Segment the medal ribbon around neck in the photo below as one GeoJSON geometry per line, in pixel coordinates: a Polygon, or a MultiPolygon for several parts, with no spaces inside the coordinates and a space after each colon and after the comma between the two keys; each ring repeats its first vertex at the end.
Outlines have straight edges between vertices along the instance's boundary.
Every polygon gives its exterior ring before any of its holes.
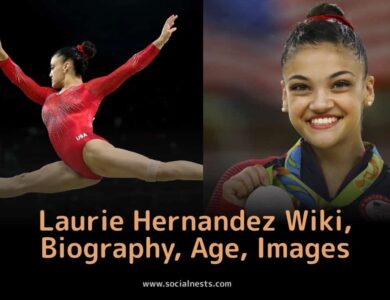
{"type": "Polygon", "coordinates": [[[372,156],[365,169],[349,182],[338,194],[335,198],[330,201],[324,199],[304,183],[300,179],[302,144],[302,138],[288,151],[284,166],[280,167],[271,166],[266,169],[269,177],[275,186],[282,188],[289,194],[292,199],[296,200],[299,204],[297,208],[302,209],[324,209],[326,210],[348,206],[367,190],[377,179],[383,168],[384,162],[375,146],[369,143],[365,143],[365,148],[372,152],[372,156]],[[275,179],[272,178],[272,170],[275,169],[278,173],[275,179]]]}

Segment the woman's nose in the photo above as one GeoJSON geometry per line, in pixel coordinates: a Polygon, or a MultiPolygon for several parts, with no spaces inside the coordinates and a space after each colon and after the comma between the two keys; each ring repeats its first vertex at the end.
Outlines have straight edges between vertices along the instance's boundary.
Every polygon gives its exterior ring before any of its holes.
{"type": "Polygon", "coordinates": [[[309,108],[313,111],[314,111],[318,113],[325,112],[332,108],[334,106],[334,102],[331,96],[331,94],[323,90],[320,90],[313,94],[313,98],[310,104],[309,108]]]}

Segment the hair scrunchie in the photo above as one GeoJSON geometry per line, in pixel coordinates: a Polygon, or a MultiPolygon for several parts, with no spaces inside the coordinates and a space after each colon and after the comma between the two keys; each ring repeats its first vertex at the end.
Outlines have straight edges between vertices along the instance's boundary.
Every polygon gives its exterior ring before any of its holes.
{"type": "Polygon", "coordinates": [[[322,14],[324,15],[311,16],[305,19],[307,20],[304,21],[308,22],[316,20],[329,20],[334,19],[347,26],[354,30],[352,24],[343,17],[339,15],[327,14],[322,14]]]}
{"type": "Polygon", "coordinates": [[[87,53],[85,53],[83,46],[81,44],[77,44],[76,46],[76,50],[82,55],[85,60],[88,60],[89,56],[87,53]]]}

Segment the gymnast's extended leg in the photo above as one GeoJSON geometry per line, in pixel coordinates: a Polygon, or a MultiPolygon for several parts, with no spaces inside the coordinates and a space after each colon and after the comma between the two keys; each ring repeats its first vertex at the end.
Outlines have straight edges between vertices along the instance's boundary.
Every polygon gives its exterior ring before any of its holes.
{"type": "Polygon", "coordinates": [[[98,183],[100,180],[89,179],[82,177],[76,173],[61,161],[60,161],[43,166],[41,169],[31,172],[22,174],[8,178],[0,178],[0,198],[7,198],[16,197],[28,193],[54,193],[87,187],[98,183]]]}
{"type": "Polygon", "coordinates": [[[151,159],[137,153],[118,148],[116,148],[107,142],[99,139],[94,139],[86,143],[83,153],[84,161],[91,171],[100,176],[114,178],[135,178],[147,181],[160,181],[183,180],[203,180],[203,166],[199,164],[187,161],[180,161],[162,162],[151,159]]]}

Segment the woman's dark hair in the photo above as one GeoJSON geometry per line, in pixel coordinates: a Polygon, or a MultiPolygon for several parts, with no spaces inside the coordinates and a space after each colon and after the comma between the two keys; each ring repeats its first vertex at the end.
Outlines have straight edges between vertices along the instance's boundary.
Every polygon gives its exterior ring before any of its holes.
{"type": "Polygon", "coordinates": [[[75,73],[78,75],[84,76],[87,68],[89,59],[94,57],[97,51],[95,46],[92,42],[88,41],[84,41],[83,43],[78,45],[74,47],[65,47],[57,51],[54,55],[63,57],[64,61],[69,59],[73,60],[74,65],[75,69],[75,73]]]}
{"type": "Polygon", "coordinates": [[[283,51],[281,61],[282,68],[286,63],[287,61],[295,52],[299,46],[311,44],[315,45],[324,42],[329,42],[352,50],[357,58],[363,63],[365,76],[367,75],[368,71],[367,55],[362,41],[358,35],[349,24],[348,21],[342,22],[333,17],[326,20],[311,18],[312,17],[326,15],[335,15],[344,18],[344,12],[337,5],[333,4],[324,3],[314,7],[310,10],[305,21],[299,23],[291,33],[286,42],[283,51]]]}

